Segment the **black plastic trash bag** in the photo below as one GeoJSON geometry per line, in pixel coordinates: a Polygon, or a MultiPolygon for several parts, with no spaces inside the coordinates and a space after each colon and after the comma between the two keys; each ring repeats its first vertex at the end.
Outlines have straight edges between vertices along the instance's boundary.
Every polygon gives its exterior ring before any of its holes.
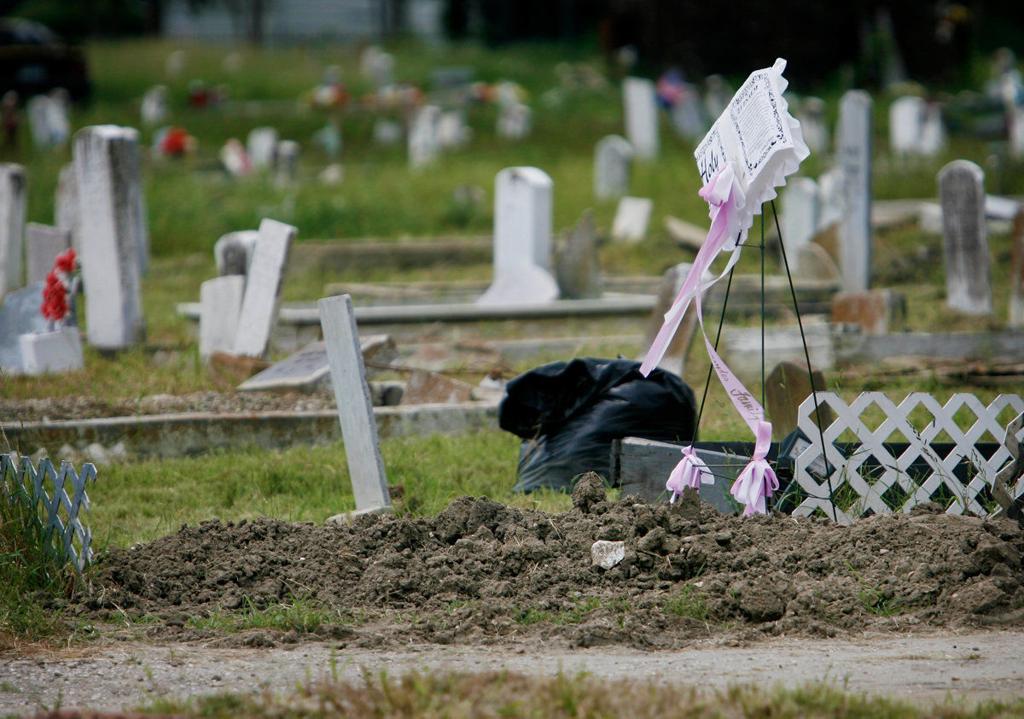
{"type": "Polygon", "coordinates": [[[541,366],[510,381],[499,409],[499,427],[523,438],[514,492],[528,492],[541,488],[570,489],[573,478],[587,471],[594,471],[608,479],[610,471],[610,452],[612,440],[630,436],[662,441],[683,442],[695,438],[696,404],[693,390],[674,374],[656,368],[646,380],[639,372],[640,362],[586,358],[541,366]]]}

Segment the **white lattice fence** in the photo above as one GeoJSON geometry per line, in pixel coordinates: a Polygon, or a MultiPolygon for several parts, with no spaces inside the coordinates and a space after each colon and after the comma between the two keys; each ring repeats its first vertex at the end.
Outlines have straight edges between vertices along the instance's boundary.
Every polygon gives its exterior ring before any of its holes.
{"type": "MultiPolygon", "coordinates": [[[[845,524],[860,516],[910,510],[920,502],[939,501],[948,507],[947,512],[958,514],[968,512],[983,516],[990,510],[981,503],[987,501],[996,472],[1012,458],[1003,441],[1007,424],[1024,410],[1024,399],[1017,395],[1000,395],[987,406],[970,393],[955,394],[943,405],[928,393],[912,393],[897,405],[882,392],[863,393],[849,404],[832,392],[818,392],[818,403],[832,407],[836,418],[824,432],[825,456],[831,468],[832,496],[836,498],[836,520],[845,524]],[[987,458],[977,449],[979,443],[998,444],[998,449],[987,458]],[[968,429],[961,429],[956,415],[971,414],[974,418],[968,429]],[[879,413],[882,420],[874,426],[879,413]],[[947,443],[951,448],[937,449],[947,443]]],[[[819,430],[812,420],[815,404],[810,396],[798,408],[798,426],[810,442],[795,458],[794,478],[806,497],[793,512],[806,517],[820,510],[830,517],[834,516],[828,479],[824,476],[819,430]]],[[[1009,489],[1015,498],[1024,494],[1024,477],[1009,489]]],[[[1024,428],[1017,432],[1017,441],[1024,441],[1024,428]]]]}
{"type": "Polygon", "coordinates": [[[32,518],[42,524],[43,528],[52,532],[51,547],[80,571],[93,560],[91,532],[81,516],[90,508],[90,501],[86,491],[86,484],[96,479],[97,471],[92,463],[84,463],[80,474],[69,461],[62,461],[59,473],[49,459],[41,459],[37,470],[29,457],[18,457],[3,453],[0,457],[0,499],[12,504],[18,502],[32,509],[32,518]]]}

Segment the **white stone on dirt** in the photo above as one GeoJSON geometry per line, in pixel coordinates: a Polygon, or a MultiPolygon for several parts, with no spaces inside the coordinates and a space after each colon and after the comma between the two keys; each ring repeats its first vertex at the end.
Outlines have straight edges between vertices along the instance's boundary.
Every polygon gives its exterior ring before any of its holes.
{"type": "Polygon", "coordinates": [[[592,566],[597,566],[608,571],[623,561],[625,557],[625,542],[621,541],[598,540],[593,543],[591,547],[591,560],[592,566]]]}

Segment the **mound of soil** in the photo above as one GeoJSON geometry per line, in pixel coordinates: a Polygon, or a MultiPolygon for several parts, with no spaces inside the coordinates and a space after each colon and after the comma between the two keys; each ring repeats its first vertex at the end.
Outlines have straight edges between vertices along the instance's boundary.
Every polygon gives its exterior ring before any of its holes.
{"type": "Polygon", "coordinates": [[[650,506],[628,497],[613,504],[592,489],[576,495],[576,509],[557,515],[511,508],[486,499],[461,498],[433,519],[364,515],[348,526],[297,524],[268,520],[233,523],[207,522],[150,543],[110,553],[100,559],[93,591],[80,610],[93,615],[126,611],[131,616],[156,615],[188,630],[190,618],[226,609],[266,606],[301,596],[348,618],[329,630],[358,644],[508,641],[522,636],[563,638],[576,645],[607,643],[670,647],[710,633],[733,633],[741,638],[784,633],[825,636],[867,629],[1024,623],[1024,535],[1015,522],[946,515],[933,506],[909,515],[872,517],[843,528],[825,520],[775,516],[744,518],[723,516],[702,504],[698,513],[677,505],[650,506]],[[591,543],[600,539],[626,541],[626,559],[608,571],[591,565],[591,543]]]}

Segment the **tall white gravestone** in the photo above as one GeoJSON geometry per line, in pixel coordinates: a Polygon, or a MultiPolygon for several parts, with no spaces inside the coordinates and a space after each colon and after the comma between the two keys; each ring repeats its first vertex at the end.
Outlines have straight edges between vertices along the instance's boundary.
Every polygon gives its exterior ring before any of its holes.
{"type": "Polygon", "coordinates": [[[813,179],[804,177],[795,177],[788,180],[782,195],[781,220],[782,238],[790,271],[798,272],[801,250],[809,244],[817,231],[820,213],[819,189],[817,184],[813,179]]]}
{"type": "Polygon", "coordinates": [[[253,169],[260,170],[266,170],[273,167],[278,140],[278,133],[276,129],[269,127],[261,127],[252,129],[247,138],[247,145],[246,149],[253,169]]]}
{"type": "Polygon", "coordinates": [[[552,205],[553,183],[550,177],[540,169],[532,167],[505,168],[497,174],[495,185],[494,235],[494,276],[491,286],[478,300],[478,304],[497,305],[512,303],[545,303],[559,298],[559,289],[552,273],[552,205]]]}
{"type": "Polygon", "coordinates": [[[390,507],[390,498],[383,461],[380,453],[376,425],[370,392],[366,379],[361,347],[350,296],[342,295],[322,299],[318,302],[321,324],[330,367],[331,377],[344,443],[346,456],[357,512],[373,511],[390,507]]]}
{"type": "Polygon", "coordinates": [[[947,299],[947,304],[950,308],[969,315],[990,315],[992,311],[991,273],[985,212],[984,172],[975,164],[965,160],[956,160],[946,165],[938,175],[939,191],[942,208],[947,299]]]}
{"type": "Polygon", "coordinates": [[[9,291],[22,287],[22,259],[24,227],[25,223],[27,186],[24,168],[20,165],[4,162],[0,167],[0,298],[9,291]]]}
{"type": "Polygon", "coordinates": [[[869,289],[872,255],[871,196],[871,166],[872,158],[871,135],[872,99],[865,91],[853,90],[844,94],[840,102],[840,114],[836,145],[836,154],[842,180],[841,187],[844,211],[839,227],[840,261],[843,290],[858,291],[869,289]]]}
{"type": "Polygon", "coordinates": [[[109,350],[122,349],[141,340],[144,332],[141,298],[141,277],[146,243],[139,171],[138,132],[130,128],[105,125],[86,127],[76,133],[74,143],[74,161],[78,191],[82,277],[84,285],[88,340],[96,347],[109,350]]]}
{"type": "Polygon", "coordinates": [[[594,171],[594,194],[599,199],[607,199],[620,197],[628,193],[629,189],[633,154],[633,149],[629,142],[620,136],[616,135],[610,135],[600,139],[595,148],[594,171]]]}
{"type": "Polygon", "coordinates": [[[439,131],[441,112],[440,107],[428,105],[419,109],[414,116],[408,135],[408,158],[410,167],[416,169],[427,166],[435,161],[440,152],[439,131]]]}
{"type": "Polygon", "coordinates": [[[246,278],[242,275],[227,275],[202,282],[200,289],[200,307],[199,354],[204,361],[216,352],[231,352],[235,346],[246,278]]]}
{"type": "Polygon", "coordinates": [[[659,151],[658,116],[655,85],[652,81],[643,78],[627,77],[623,83],[623,93],[626,135],[633,147],[637,157],[646,160],[656,159],[659,151]]]}
{"type": "Polygon", "coordinates": [[[917,153],[920,145],[923,126],[925,119],[927,107],[925,102],[922,98],[914,96],[903,96],[893,101],[889,109],[889,126],[890,148],[891,152],[897,155],[908,155],[917,153]]]}
{"type": "Polygon", "coordinates": [[[262,357],[266,352],[273,326],[276,320],[282,280],[291,244],[297,232],[295,227],[265,218],[260,224],[259,235],[248,270],[248,275],[239,318],[233,353],[240,356],[262,357]]]}
{"type": "Polygon", "coordinates": [[[78,189],[74,163],[68,163],[61,168],[59,175],[55,198],[54,225],[62,229],[67,230],[70,234],[72,245],[76,250],[80,252],[79,229],[78,189]]]}

